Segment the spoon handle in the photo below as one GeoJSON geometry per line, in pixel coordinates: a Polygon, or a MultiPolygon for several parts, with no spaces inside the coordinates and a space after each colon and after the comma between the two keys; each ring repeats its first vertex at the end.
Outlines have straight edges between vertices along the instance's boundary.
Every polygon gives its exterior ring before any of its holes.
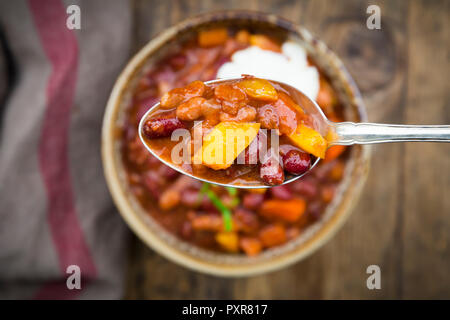
{"type": "Polygon", "coordinates": [[[369,144],[393,142],[422,141],[450,142],[450,125],[400,125],[386,124],[364,123],[342,122],[340,123],[331,123],[331,126],[334,127],[334,140],[330,141],[330,145],[342,145],[365,144],[369,144]]]}

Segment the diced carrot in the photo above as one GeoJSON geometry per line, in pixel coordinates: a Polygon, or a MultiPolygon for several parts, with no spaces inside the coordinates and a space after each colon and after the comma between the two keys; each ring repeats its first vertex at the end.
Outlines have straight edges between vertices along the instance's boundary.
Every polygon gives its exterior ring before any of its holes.
{"type": "Polygon", "coordinates": [[[339,161],[339,159],[337,162],[332,168],[329,174],[330,178],[335,181],[339,181],[343,176],[345,165],[343,161],[339,161]]]}
{"type": "Polygon", "coordinates": [[[277,224],[272,224],[274,225],[269,225],[263,228],[259,233],[259,238],[261,241],[264,247],[271,247],[276,246],[282,244],[287,240],[285,227],[283,225],[277,224]]]}
{"type": "Polygon", "coordinates": [[[302,124],[300,124],[297,128],[295,133],[288,135],[288,138],[296,145],[307,152],[315,156],[324,159],[328,144],[326,140],[322,137],[320,133],[302,124]]]}
{"type": "Polygon", "coordinates": [[[290,200],[283,200],[273,199],[264,201],[261,207],[260,212],[261,215],[269,219],[279,219],[288,222],[293,222],[298,221],[300,217],[304,214],[306,207],[306,203],[304,199],[299,198],[295,198],[290,200]]]}
{"type": "Polygon", "coordinates": [[[269,50],[277,52],[281,52],[281,48],[279,44],[278,43],[267,36],[265,35],[257,34],[255,35],[251,35],[250,38],[250,44],[254,46],[256,46],[264,50],[269,50]]]}
{"type": "Polygon", "coordinates": [[[216,46],[225,43],[228,37],[228,33],[226,28],[219,28],[215,29],[200,31],[198,35],[198,42],[201,47],[207,47],[216,46]]]}
{"type": "Polygon", "coordinates": [[[317,96],[316,101],[323,110],[328,113],[332,111],[333,108],[337,101],[337,99],[334,90],[331,86],[325,79],[321,79],[320,82],[320,88],[317,96]]]}
{"type": "Polygon", "coordinates": [[[333,199],[335,193],[336,187],[333,185],[327,185],[323,187],[321,193],[321,198],[323,202],[328,203],[333,199]]]}
{"type": "Polygon", "coordinates": [[[217,232],[222,230],[223,228],[223,219],[221,216],[217,215],[203,214],[205,215],[200,215],[192,217],[192,227],[194,230],[205,231],[212,231],[217,232]]]}
{"type": "Polygon", "coordinates": [[[240,246],[243,251],[249,256],[254,256],[258,255],[261,251],[262,249],[262,245],[260,240],[256,238],[249,237],[245,237],[241,239],[240,240],[240,246]]]}
{"type": "Polygon", "coordinates": [[[250,96],[255,99],[259,100],[268,101],[275,101],[279,98],[276,90],[268,80],[262,79],[254,78],[252,79],[245,79],[239,82],[238,85],[241,88],[250,96]]]}
{"type": "Polygon", "coordinates": [[[246,30],[240,30],[240,31],[236,33],[235,37],[236,41],[242,44],[248,44],[250,40],[250,33],[246,30]]]}
{"type": "Polygon", "coordinates": [[[221,232],[216,234],[215,238],[218,244],[224,249],[229,252],[237,252],[239,249],[239,238],[236,232],[221,232]]]}
{"type": "Polygon", "coordinates": [[[327,149],[324,160],[325,162],[329,162],[335,159],[341,155],[346,149],[346,147],[341,145],[336,145],[327,149]]]}

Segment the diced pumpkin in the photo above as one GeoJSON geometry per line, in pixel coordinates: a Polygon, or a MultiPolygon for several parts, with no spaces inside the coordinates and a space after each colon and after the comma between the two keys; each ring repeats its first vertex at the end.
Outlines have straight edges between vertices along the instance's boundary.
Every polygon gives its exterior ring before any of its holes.
{"type": "Polygon", "coordinates": [[[246,30],[240,30],[240,31],[236,33],[235,37],[236,41],[242,44],[248,44],[250,40],[250,33],[246,30]]]}
{"type": "Polygon", "coordinates": [[[260,214],[266,218],[271,219],[279,219],[288,222],[292,223],[298,221],[305,211],[306,207],[306,203],[304,199],[298,198],[288,200],[279,200],[275,199],[269,200],[264,201],[260,210],[260,214]]]}
{"type": "Polygon", "coordinates": [[[265,35],[257,34],[253,35],[250,35],[250,43],[252,46],[256,46],[260,48],[260,49],[273,51],[277,52],[281,52],[281,48],[279,44],[265,35]]]}
{"type": "Polygon", "coordinates": [[[221,122],[212,129],[203,139],[202,148],[195,155],[194,163],[201,163],[215,170],[225,169],[231,166],[234,161],[237,157],[256,137],[260,127],[260,123],[232,122],[221,122]]]}
{"type": "Polygon", "coordinates": [[[201,47],[209,47],[219,45],[225,43],[228,37],[228,33],[226,28],[219,28],[215,29],[200,31],[198,35],[198,42],[201,47]]]}
{"type": "Polygon", "coordinates": [[[238,85],[241,88],[246,92],[246,94],[253,98],[258,100],[269,101],[275,101],[279,98],[276,90],[268,80],[255,78],[251,79],[245,79],[239,82],[238,85]]]}
{"type": "Polygon", "coordinates": [[[327,149],[325,156],[325,162],[330,162],[340,156],[346,149],[346,147],[341,145],[334,145],[327,149]]]}
{"type": "Polygon", "coordinates": [[[276,246],[282,244],[287,241],[286,231],[285,227],[283,225],[279,224],[275,224],[273,225],[269,225],[263,228],[259,233],[259,238],[261,241],[264,247],[267,247],[265,248],[276,246]]]}
{"type": "Polygon", "coordinates": [[[295,133],[287,136],[294,144],[302,149],[307,152],[315,156],[324,159],[325,155],[328,145],[327,141],[323,138],[321,134],[315,130],[308,127],[302,124],[300,124],[297,128],[295,133]]]}
{"type": "Polygon", "coordinates": [[[238,236],[236,232],[221,232],[216,234],[215,238],[218,244],[224,249],[229,252],[238,252],[239,248],[239,240],[238,236]]]}
{"type": "Polygon", "coordinates": [[[262,249],[262,245],[260,240],[256,238],[249,237],[245,237],[240,240],[240,246],[243,251],[249,256],[254,256],[258,255],[261,251],[262,249]]]}

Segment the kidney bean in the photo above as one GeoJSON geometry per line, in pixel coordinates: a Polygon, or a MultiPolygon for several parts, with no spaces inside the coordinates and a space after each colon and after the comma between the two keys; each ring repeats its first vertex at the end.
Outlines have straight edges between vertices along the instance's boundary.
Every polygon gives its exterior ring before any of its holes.
{"type": "Polygon", "coordinates": [[[291,199],[293,195],[292,192],[288,186],[284,185],[280,186],[277,186],[269,189],[273,197],[283,200],[287,200],[291,199]]]}
{"type": "Polygon", "coordinates": [[[264,199],[264,194],[252,193],[248,193],[244,195],[243,200],[243,206],[248,209],[253,210],[255,210],[259,208],[259,207],[262,203],[264,199]]]}
{"type": "Polygon", "coordinates": [[[245,106],[247,107],[242,107],[237,113],[235,116],[228,114],[230,113],[224,112],[220,112],[220,121],[223,122],[235,121],[238,122],[249,122],[253,121],[256,117],[256,109],[250,106],[245,106]]]}
{"type": "Polygon", "coordinates": [[[222,102],[222,107],[223,111],[232,115],[236,115],[241,107],[245,106],[248,100],[246,95],[243,90],[233,85],[229,84],[220,84],[215,89],[215,94],[216,98],[222,102]]]}
{"type": "Polygon", "coordinates": [[[271,185],[275,185],[280,184],[284,182],[284,173],[282,168],[275,156],[273,150],[272,152],[268,152],[260,167],[260,177],[266,184],[271,185]]]}
{"type": "Polygon", "coordinates": [[[244,164],[257,164],[260,160],[265,154],[265,150],[267,149],[267,137],[266,133],[262,130],[260,130],[257,135],[256,137],[244,151],[244,164]]]}
{"type": "Polygon", "coordinates": [[[319,191],[318,189],[317,180],[313,178],[307,177],[295,181],[290,184],[291,189],[295,192],[296,192],[310,199],[316,197],[319,191]]]}
{"type": "Polygon", "coordinates": [[[258,217],[254,212],[247,210],[243,208],[239,208],[235,210],[234,215],[234,220],[239,230],[249,233],[253,232],[257,230],[259,226],[259,221],[258,217]]]}
{"type": "Polygon", "coordinates": [[[310,155],[304,152],[299,151],[295,150],[289,150],[283,157],[283,165],[285,170],[290,173],[295,175],[299,175],[305,172],[310,169],[311,163],[311,159],[310,155]]]}
{"type": "Polygon", "coordinates": [[[178,70],[182,68],[186,65],[187,59],[188,58],[184,55],[182,54],[178,54],[171,57],[168,62],[173,69],[178,70]]]}
{"type": "Polygon", "coordinates": [[[206,103],[205,99],[201,97],[194,97],[183,103],[178,106],[176,112],[177,117],[182,120],[188,121],[192,121],[197,119],[201,117],[202,115],[202,104],[206,103]]]}
{"type": "Polygon", "coordinates": [[[143,126],[143,132],[145,136],[152,139],[157,138],[169,137],[174,130],[181,128],[185,128],[185,125],[179,119],[175,118],[167,118],[165,119],[161,118],[156,119],[150,119],[145,122],[143,126]]]}
{"type": "Polygon", "coordinates": [[[263,106],[258,109],[258,113],[257,118],[258,122],[261,123],[261,127],[263,128],[270,129],[278,129],[279,125],[279,117],[277,113],[276,108],[272,105],[268,104],[263,106]]]}
{"type": "Polygon", "coordinates": [[[191,222],[187,221],[184,221],[181,227],[180,232],[181,237],[185,239],[190,239],[193,235],[193,231],[191,222]]]}
{"type": "Polygon", "coordinates": [[[188,189],[181,192],[181,203],[186,206],[191,208],[195,208],[199,206],[202,201],[202,198],[197,190],[188,189]]]}
{"type": "Polygon", "coordinates": [[[308,204],[308,217],[311,221],[315,221],[319,220],[323,211],[323,204],[319,201],[314,201],[308,204]]]}
{"type": "Polygon", "coordinates": [[[155,171],[149,171],[147,172],[146,172],[143,178],[143,182],[144,186],[148,191],[148,194],[154,198],[154,199],[158,199],[159,198],[161,194],[161,190],[159,184],[158,178],[155,171]]]}

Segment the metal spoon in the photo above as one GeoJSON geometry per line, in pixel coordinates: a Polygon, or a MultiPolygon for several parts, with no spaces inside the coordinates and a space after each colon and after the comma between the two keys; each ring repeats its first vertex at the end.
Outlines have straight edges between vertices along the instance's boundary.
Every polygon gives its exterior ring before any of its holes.
{"type": "MultiPolygon", "coordinates": [[[[395,142],[424,141],[445,142],[450,142],[450,125],[405,125],[364,123],[344,122],[336,123],[328,120],[317,103],[295,88],[291,86],[281,82],[270,80],[271,83],[277,84],[286,90],[297,104],[299,104],[306,113],[312,116],[313,120],[314,128],[319,131],[322,135],[327,137],[329,147],[336,145],[369,144],[395,142]]],[[[158,102],[148,110],[141,119],[138,130],[140,139],[150,153],[166,165],[181,173],[201,181],[223,186],[229,187],[249,189],[262,188],[268,188],[273,187],[264,184],[244,185],[228,184],[220,183],[195,176],[189,173],[184,171],[179,167],[159,157],[148,145],[145,141],[142,132],[143,125],[148,116],[158,109],[160,104],[158,102]]],[[[320,159],[317,158],[308,171],[300,175],[286,175],[283,185],[292,182],[300,178],[317,165],[320,159]]],[[[241,78],[234,78],[230,79],[219,79],[206,82],[204,84],[212,84],[229,82],[238,80],[241,78]]]]}

